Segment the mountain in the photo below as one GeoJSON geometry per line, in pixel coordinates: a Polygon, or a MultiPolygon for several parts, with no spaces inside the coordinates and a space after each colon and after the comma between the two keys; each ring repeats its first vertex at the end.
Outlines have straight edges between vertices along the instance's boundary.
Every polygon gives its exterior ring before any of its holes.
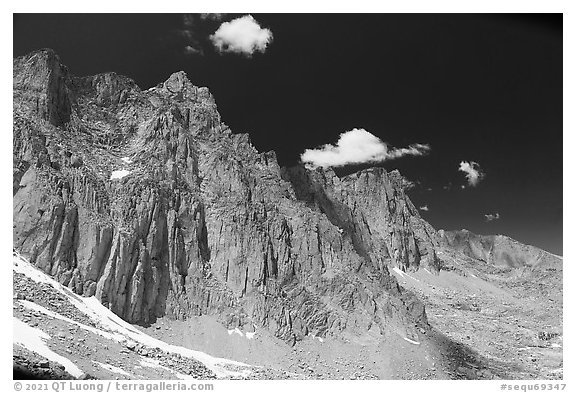
{"type": "Polygon", "coordinates": [[[554,264],[559,258],[558,256],[533,246],[522,244],[506,236],[500,235],[477,235],[467,230],[453,231],[446,231],[440,230],[438,232],[443,242],[450,247],[458,250],[469,257],[475,258],[494,265],[516,267],[535,266],[549,264],[554,264]]]}
{"type": "MultiPolygon", "coordinates": [[[[330,341],[331,351],[344,345],[375,348],[369,374],[381,378],[486,378],[510,376],[506,364],[491,361],[429,322],[428,299],[419,287],[398,283],[424,274],[434,280],[444,280],[446,272],[459,272],[461,278],[479,262],[513,261],[509,267],[537,268],[532,250],[495,241],[474,240],[437,231],[420,216],[403,189],[406,182],[399,172],[373,168],[340,178],[330,169],[280,168],[274,152],[260,153],[251,145],[248,134],[234,134],[221,120],[214,99],[207,88],[194,86],[183,72],[174,73],[164,82],[143,92],[130,78],[111,73],[79,78],[70,73],[53,51],[45,48],[13,60],[14,129],[13,146],[13,246],[22,258],[76,294],[95,299],[121,319],[145,329],[165,322],[192,334],[206,327],[189,325],[204,320],[247,338],[256,331],[266,338],[261,347],[287,354],[308,344],[310,339],[330,341]]],[[[345,376],[339,368],[328,367],[331,371],[316,377],[345,376]]],[[[330,358],[324,345],[317,358],[330,358]]],[[[187,345],[204,345],[191,338],[187,345]]]]}

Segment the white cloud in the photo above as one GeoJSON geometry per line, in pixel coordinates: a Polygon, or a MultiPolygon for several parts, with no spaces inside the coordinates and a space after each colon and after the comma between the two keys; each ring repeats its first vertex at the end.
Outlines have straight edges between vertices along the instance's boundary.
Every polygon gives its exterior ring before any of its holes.
{"type": "Polygon", "coordinates": [[[332,145],[328,144],[315,149],[306,149],[301,156],[301,161],[307,165],[313,167],[339,167],[351,164],[373,163],[382,162],[391,159],[399,158],[406,155],[420,156],[426,154],[430,149],[430,145],[418,144],[414,144],[406,148],[395,149],[390,147],[380,139],[364,129],[355,129],[340,134],[339,139],[336,145],[332,145]]]}
{"type": "Polygon", "coordinates": [[[488,222],[500,219],[500,216],[498,212],[494,213],[496,214],[486,214],[484,215],[487,222],[488,222]]]}
{"type": "Polygon", "coordinates": [[[213,35],[210,36],[211,41],[218,51],[223,52],[229,52],[238,53],[250,56],[256,51],[263,52],[272,41],[273,37],[272,32],[266,28],[262,28],[254,18],[250,15],[246,15],[227,22],[223,22],[213,35]]]}
{"type": "Polygon", "coordinates": [[[202,20],[208,20],[219,21],[223,19],[226,14],[224,13],[203,13],[199,15],[202,20]]]}
{"type": "Polygon", "coordinates": [[[427,205],[425,205],[418,208],[421,210],[424,211],[429,211],[429,209],[427,205]]]}
{"type": "Polygon", "coordinates": [[[194,14],[183,14],[182,17],[183,25],[186,27],[194,27],[196,24],[196,15],[194,14]]]}
{"type": "Polygon", "coordinates": [[[466,161],[461,161],[458,170],[464,172],[470,186],[475,187],[485,176],[480,167],[478,163],[471,161],[470,162],[466,161]]]}
{"type": "Polygon", "coordinates": [[[182,14],[182,28],[174,30],[174,32],[178,37],[179,41],[184,45],[183,52],[186,55],[203,55],[202,45],[201,42],[203,40],[198,31],[202,22],[197,14],[182,14]]]}
{"type": "Polygon", "coordinates": [[[189,55],[201,54],[203,53],[201,49],[196,48],[192,47],[194,46],[188,45],[184,47],[184,54],[189,55]]]}
{"type": "Polygon", "coordinates": [[[426,153],[430,150],[430,146],[428,145],[418,143],[410,145],[408,148],[402,148],[394,149],[388,152],[388,159],[399,158],[406,155],[416,155],[414,156],[422,155],[426,153]]]}

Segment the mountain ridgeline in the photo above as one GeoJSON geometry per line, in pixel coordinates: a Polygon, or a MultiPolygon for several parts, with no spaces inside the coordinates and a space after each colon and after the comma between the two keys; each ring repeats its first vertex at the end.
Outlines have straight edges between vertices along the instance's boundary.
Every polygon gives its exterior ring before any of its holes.
{"type": "Polygon", "coordinates": [[[331,169],[280,168],[274,152],[260,153],[251,145],[248,134],[234,134],[222,121],[208,88],[194,86],[183,72],[174,73],[164,82],[143,92],[130,78],[111,73],[82,77],[72,75],[53,51],[45,49],[14,59],[13,214],[13,247],[32,263],[81,296],[96,296],[104,305],[128,322],[147,325],[164,316],[180,319],[201,315],[216,315],[231,329],[249,324],[264,327],[291,344],[310,334],[320,337],[344,332],[380,335],[395,333],[410,338],[430,329],[423,302],[399,285],[391,269],[409,272],[424,268],[434,274],[442,268],[437,250],[456,241],[436,232],[420,215],[404,192],[402,175],[375,167],[339,179],[331,169]]]}
{"type": "Polygon", "coordinates": [[[513,268],[532,267],[547,265],[555,265],[560,257],[533,246],[520,243],[506,236],[500,235],[477,235],[467,230],[451,231],[438,230],[443,243],[449,247],[458,251],[465,255],[496,266],[505,266],[513,268]]]}

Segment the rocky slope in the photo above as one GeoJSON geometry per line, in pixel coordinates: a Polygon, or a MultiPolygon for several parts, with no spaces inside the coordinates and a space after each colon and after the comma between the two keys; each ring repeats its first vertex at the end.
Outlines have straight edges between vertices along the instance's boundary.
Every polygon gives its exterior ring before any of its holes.
{"type": "Polygon", "coordinates": [[[240,379],[264,377],[285,379],[291,376],[266,367],[255,367],[223,358],[214,357],[202,352],[167,344],[141,332],[106,309],[93,297],[80,297],[40,271],[15,252],[13,259],[13,282],[14,298],[13,302],[14,378],[33,379],[203,379],[227,378],[240,379]]]}
{"type": "Polygon", "coordinates": [[[130,323],[148,327],[159,320],[190,321],[209,315],[230,331],[250,332],[262,328],[289,347],[313,338],[327,339],[347,337],[356,343],[397,342],[418,347],[417,352],[395,344],[374,357],[398,358],[398,370],[407,370],[404,375],[373,369],[377,377],[430,377],[430,370],[445,369],[449,377],[480,378],[506,374],[502,369],[471,375],[456,370],[466,362],[482,369],[490,362],[430,326],[421,289],[397,283],[412,274],[440,275],[443,269],[459,270],[454,260],[495,261],[494,253],[484,240],[463,244],[447,233],[437,232],[422,218],[403,190],[406,182],[398,172],[374,168],[340,178],[331,170],[280,167],[273,152],[259,153],[251,144],[247,134],[234,134],[221,120],[213,97],[206,88],[194,86],[183,72],[174,73],[164,82],[143,92],[131,79],[112,73],[79,78],[70,73],[53,51],[45,49],[14,59],[13,216],[13,248],[31,263],[77,294],[98,299],[106,308],[130,323]]]}

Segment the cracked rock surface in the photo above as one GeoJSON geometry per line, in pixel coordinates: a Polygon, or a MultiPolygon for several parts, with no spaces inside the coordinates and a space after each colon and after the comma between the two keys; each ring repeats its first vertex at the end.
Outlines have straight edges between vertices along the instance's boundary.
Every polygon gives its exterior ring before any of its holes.
{"type": "Polygon", "coordinates": [[[330,171],[309,171],[303,168],[280,169],[273,152],[260,153],[251,145],[247,134],[233,134],[221,120],[208,89],[194,86],[181,71],[154,88],[144,91],[128,78],[111,73],[87,77],[74,77],[51,50],[42,50],[14,60],[14,247],[34,264],[79,295],[94,296],[128,322],[148,324],[165,315],[180,319],[203,314],[222,314],[231,326],[250,322],[270,328],[276,336],[293,343],[310,333],[321,337],[350,329],[368,330],[371,325],[412,335],[415,325],[427,327],[425,309],[418,299],[400,287],[388,271],[390,265],[412,270],[422,265],[436,268],[435,233],[421,218],[391,173],[374,169],[340,180],[330,171]]]}

